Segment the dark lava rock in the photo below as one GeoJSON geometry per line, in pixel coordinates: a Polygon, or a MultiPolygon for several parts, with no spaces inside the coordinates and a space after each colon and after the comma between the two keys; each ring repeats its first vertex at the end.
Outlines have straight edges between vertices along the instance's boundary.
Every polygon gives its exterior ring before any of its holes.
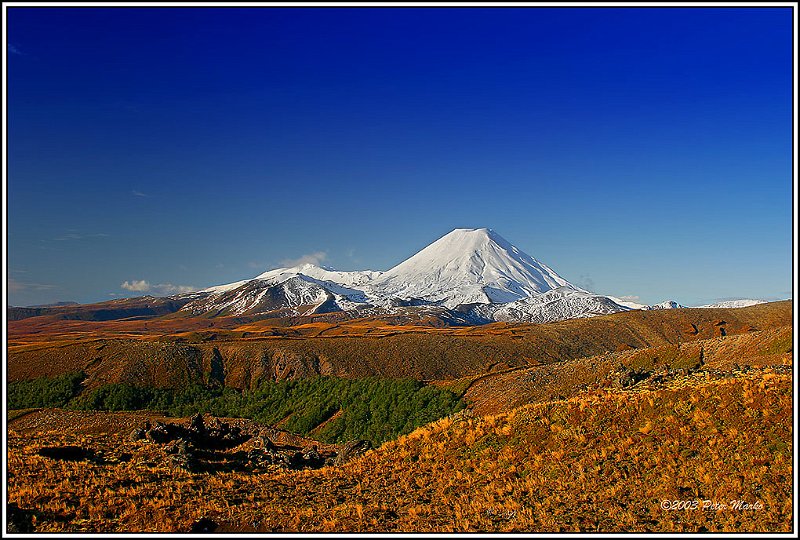
{"type": "Polygon", "coordinates": [[[644,370],[639,370],[628,368],[624,366],[619,366],[613,376],[612,382],[615,387],[620,388],[627,388],[633,386],[639,382],[648,378],[652,373],[644,370]]]}
{"type": "Polygon", "coordinates": [[[305,463],[305,467],[312,468],[320,468],[325,465],[325,460],[319,453],[316,447],[312,447],[311,449],[306,451],[303,455],[303,459],[305,463]]]}
{"type": "Polygon", "coordinates": [[[173,425],[167,425],[157,421],[156,425],[146,431],[146,437],[154,442],[162,444],[169,442],[178,437],[178,432],[173,425]]]}
{"type": "Polygon", "coordinates": [[[192,524],[190,532],[195,533],[205,533],[214,532],[218,528],[218,524],[214,521],[208,518],[204,517],[197,521],[192,524]]]}
{"type": "Polygon", "coordinates": [[[206,432],[206,428],[204,424],[203,417],[200,413],[195,414],[191,419],[189,430],[196,432],[199,436],[204,436],[206,432]]]}
{"type": "Polygon", "coordinates": [[[275,445],[268,437],[261,435],[256,440],[256,444],[260,446],[264,451],[272,451],[276,449],[275,445]]]}
{"type": "Polygon", "coordinates": [[[225,449],[235,447],[249,439],[252,436],[248,434],[243,434],[241,428],[222,422],[215,418],[213,423],[210,427],[206,428],[205,436],[201,437],[200,445],[207,448],[212,448],[225,449]]]}
{"type": "Polygon", "coordinates": [[[350,460],[363,454],[372,449],[372,445],[369,441],[363,440],[354,440],[345,444],[343,448],[338,452],[333,464],[337,466],[342,465],[350,460]]]}
{"type": "Polygon", "coordinates": [[[33,523],[33,512],[26,509],[21,509],[16,503],[9,503],[7,506],[7,522],[6,533],[32,533],[35,529],[33,523]]]}
{"type": "Polygon", "coordinates": [[[52,459],[70,461],[80,461],[93,459],[96,456],[93,450],[77,446],[67,445],[68,446],[44,447],[38,450],[38,455],[52,459]]]}
{"type": "Polygon", "coordinates": [[[165,452],[169,454],[188,453],[190,450],[190,443],[186,440],[182,438],[179,438],[167,444],[164,448],[165,452]]]}
{"type": "Polygon", "coordinates": [[[136,428],[129,434],[129,441],[137,441],[146,439],[147,435],[145,430],[141,428],[136,428]]]}
{"type": "Polygon", "coordinates": [[[187,440],[180,438],[168,444],[165,448],[165,452],[170,455],[170,463],[174,466],[190,471],[197,471],[199,464],[193,445],[187,440]]]}
{"type": "Polygon", "coordinates": [[[275,463],[276,457],[273,452],[266,452],[260,449],[251,449],[246,456],[247,465],[250,467],[257,467],[269,465],[275,463]]]}
{"type": "Polygon", "coordinates": [[[305,462],[302,451],[297,451],[288,455],[287,464],[289,469],[296,470],[304,468],[305,462]]]}
{"type": "Polygon", "coordinates": [[[187,471],[193,472],[197,470],[199,466],[199,464],[195,457],[191,454],[187,453],[178,453],[170,456],[170,464],[175,467],[183,469],[187,471]]]}

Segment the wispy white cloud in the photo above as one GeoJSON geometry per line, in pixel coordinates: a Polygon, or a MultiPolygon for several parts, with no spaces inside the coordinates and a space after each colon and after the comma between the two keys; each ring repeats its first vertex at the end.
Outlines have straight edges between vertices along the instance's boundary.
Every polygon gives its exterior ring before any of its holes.
{"type": "Polygon", "coordinates": [[[132,190],[131,193],[136,196],[139,197],[149,197],[149,195],[140,191],[136,190],[132,190]]]}
{"type": "Polygon", "coordinates": [[[620,300],[639,303],[640,297],[641,296],[635,295],[625,295],[617,297],[620,299],[620,300]]]}
{"type": "Polygon", "coordinates": [[[126,280],[121,284],[121,288],[131,291],[138,292],[145,292],[150,291],[151,285],[145,280],[134,280],[130,281],[130,282],[126,280]]]}
{"type": "Polygon", "coordinates": [[[595,283],[589,274],[584,274],[579,277],[577,284],[578,286],[588,291],[593,292],[595,288],[595,283]]]}
{"type": "Polygon", "coordinates": [[[57,241],[80,240],[98,238],[107,238],[111,236],[104,233],[92,233],[88,234],[73,232],[69,232],[62,236],[54,238],[53,240],[57,241]]]}
{"type": "Polygon", "coordinates": [[[154,286],[154,289],[160,294],[180,294],[192,292],[196,291],[197,287],[192,286],[188,285],[177,285],[169,283],[163,283],[154,286]]]}
{"type": "Polygon", "coordinates": [[[186,285],[179,285],[168,283],[151,284],[146,280],[126,280],[119,286],[123,289],[134,292],[151,292],[162,295],[179,294],[197,291],[197,287],[186,285]]]}
{"type": "Polygon", "coordinates": [[[16,55],[24,55],[24,53],[20,51],[20,49],[14,45],[9,43],[7,47],[8,52],[9,52],[16,55]]]}
{"type": "Polygon", "coordinates": [[[315,252],[303,255],[295,259],[283,259],[279,264],[283,267],[290,267],[299,266],[305,264],[311,264],[318,265],[327,259],[327,252],[322,251],[315,252]]]}
{"type": "Polygon", "coordinates": [[[24,282],[17,280],[9,276],[8,281],[8,288],[10,292],[33,291],[37,291],[50,290],[55,288],[55,285],[47,284],[24,282]]]}

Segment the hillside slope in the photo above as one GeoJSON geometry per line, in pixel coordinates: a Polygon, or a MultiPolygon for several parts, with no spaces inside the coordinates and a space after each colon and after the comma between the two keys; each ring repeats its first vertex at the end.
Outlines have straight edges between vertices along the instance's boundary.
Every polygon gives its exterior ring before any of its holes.
{"type": "Polygon", "coordinates": [[[9,495],[23,516],[36,516],[37,531],[97,531],[188,532],[203,522],[217,532],[653,532],[790,532],[792,520],[792,376],[766,369],[710,380],[703,375],[683,377],[670,387],[644,392],[609,390],[587,392],[570,399],[538,403],[496,416],[477,417],[462,413],[434,422],[344,465],[309,471],[257,474],[237,472],[195,473],[162,465],[170,457],[162,447],[127,440],[125,433],[89,435],[65,430],[9,433],[9,495]],[[54,461],[38,454],[43,445],[87,444],[103,456],[103,463],[54,461]],[[669,510],[670,500],[715,504],[717,509],[669,510]]]}
{"type": "Polygon", "coordinates": [[[792,303],[787,301],[734,309],[682,309],[627,312],[593,318],[538,325],[498,323],[476,327],[453,328],[395,327],[375,321],[357,321],[344,324],[315,324],[275,328],[269,321],[249,322],[228,330],[210,329],[193,332],[165,333],[148,321],[101,323],[75,321],[69,333],[54,333],[62,326],[33,326],[34,318],[12,323],[9,329],[8,375],[10,381],[62,374],[81,369],[87,371],[89,387],[111,381],[163,387],[208,382],[213,373],[224,373],[224,385],[239,388],[253,387],[260,379],[287,379],[322,374],[356,377],[375,375],[387,377],[410,377],[423,380],[455,379],[513,367],[536,365],[599,355],[603,353],[690,342],[724,335],[731,336],[792,325],[792,303]]]}

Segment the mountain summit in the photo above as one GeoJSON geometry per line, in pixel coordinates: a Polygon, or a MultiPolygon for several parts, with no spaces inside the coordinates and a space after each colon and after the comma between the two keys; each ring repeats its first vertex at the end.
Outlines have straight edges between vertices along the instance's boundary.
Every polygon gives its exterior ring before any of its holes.
{"type": "Polygon", "coordinates": [[[507,303],[561,287],[576,288],[549,267],[520,250],[491,229],[479,228],[475,229],[456,229],[437,240],[406,260],[379,276],[369,284],[371,290],[383,296],[391,296],[407,299],[420,299],[452,308],[460,304],[483,303],[507,303]]]}

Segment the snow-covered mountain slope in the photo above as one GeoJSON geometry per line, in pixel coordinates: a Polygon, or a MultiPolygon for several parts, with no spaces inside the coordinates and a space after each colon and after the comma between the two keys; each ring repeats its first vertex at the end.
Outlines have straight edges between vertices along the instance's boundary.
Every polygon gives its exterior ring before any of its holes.
{"type": "Polygon", "coordinates": [[[568,287],[560,287],[534,296],[503,304],[489,304],[479,305],[472,308],[473,313],[495,321],[508,321],[542,323],[577,318],[584,318],[615,313],[630,310],[607,297],[568,287]]]}
{"type": "Polygon", "coordinates": [[[215,286],[200,290],[195,293],[187,293],[190,294],[198,294],[206,293],[217,294],[226,292],[237,288],[247,283],[252,280],[243,280],[232,283],[215,286]]]}
{"type": "Polygon", "coordinates": [[[624,307],[634,310],[649,310],[670,309],[674,309],[686,307],[672,300],[667,300],[657,304],[649,305],[621,299],[607,294],[607,298],[611,299],[614,302],[624,307]]]}
{"type": "Polygon", "coordinates": [[[607,295],[605,296],[620,306],[628,308],[632,310],[646,310],[650,308],[649,305],[622,299],[611,295],[607,295]]]}
{"type": "Polygon", "coordinates": [[[578,289],[547,266],[521,251],[489,228],[473,229],[456,229],[434,242],[411,257],[369,282],[366,287],[369,296],[380,301],[392,298],[407,299],[418,299],[452,308],[460,304],[483,303],[506,303],[539,294],[558,287],[578,289]]]}
{"type": "Polygon", "coordinates": [[[354,288],[369,281],[382,273],[369,271],[343,272],[308,264],[295,267],[269,270],[251,279],[208,288],[199,292],[204,294],[183,308],[195,314],[213,312],[222,315],[238,315],[276,312],[276,315],[300,315],[331,311],[353,309],[369,301],[362,290],[354,288]]]}
{"type": "Polygon", "coordinates": [[[715,303],[699,306],[696,307],[705,308],[734,308],[747,307],[759,304],[766,303],[768,302],[764,300],[750,299],[739,299],[737,300],[732,300],[715,303]]]}
{"type": "Polygon", "coordinates": [[[279,315],[290,315],[311,314],[325,303],[333,300],[333,295],[324,288],[299,276],[291,276],[284,281],[275,283],[254,279],[232,289],[224,289],[193,301],[186,305],[183,310],[195,314],[208,313],[214,315],[249,315],[275,312],[279,315]]]}

